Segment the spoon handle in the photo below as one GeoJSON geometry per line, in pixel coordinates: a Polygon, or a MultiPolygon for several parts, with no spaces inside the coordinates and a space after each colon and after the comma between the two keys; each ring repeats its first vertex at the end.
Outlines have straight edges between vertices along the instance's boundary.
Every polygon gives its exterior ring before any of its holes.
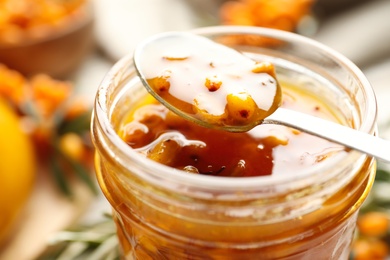
{"type": "Polygon", "coordinates": [[[306,114],[283,108],[279,108],[271,115],[265,119],[263,123],[270,124],[279,124],[291,127],[337,143],[377,158],[386,162],[390,162],[390,141],[385,140],[380,138],[342,125],[329,121],[306,114]]]}

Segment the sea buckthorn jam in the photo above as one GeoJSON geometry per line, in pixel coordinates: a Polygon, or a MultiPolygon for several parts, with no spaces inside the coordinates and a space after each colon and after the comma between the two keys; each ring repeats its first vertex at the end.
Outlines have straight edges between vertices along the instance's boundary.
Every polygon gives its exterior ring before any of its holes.
{"type": "MultiPolygon", "coordinates": [[[[342,151],[343,147],[320,138],[309,135],[294,129],[278,125],[261,125],[248,132],[240,133],[233,133],[221,130],[206,128],[181,118],[156,101],[150,96],[143,105],[131,113],[129,120],[123,124],[119,133],[123,140],[132,147],[149,158],[163,164],[191,173],[217,176],[240,177],[261,176],[275,174],[287,174],[291,172],[298,171],[322,161],[333,154],[342,151]]],[[[323,103],[291,86],[285,85],[283,89],[283,98],[282,107],[293,109],[327,119],[337,121],[336,117],[323,103]]]]}
{"type": "Polygon", "coordinates": [[[277,45],[268,46],[239,45],[235,46],[253,61],[236,52],[214,59],[217,51],[210,53],[198,50],[192,55],[178,47],[172,52],[165,52],[156,61],[142,65],[147,67],[147,78],[158,94],[156,98],[147,92],[136,72],[132,57],[125,57],[111,70],[99,88],[92,125],[94,142],[96,149],[96,173],[101,189],[113,208],[113,217],[116,223],[122,258],[128,260],[167,260],[174,259],[209,260],[274,259],[291,260],[313,259],[320,260],[348,260],[358,211],[370,191],[375,175],[375,159],[314,136],[280,125],[261,124],[246,132],[235,133],[201,126],[180,117],[161,104],[161,98],[211,124],[231,124],[244,125],[259,121],[279,106],[299,111],[356,128],[372,134],[375,128],[375,100],[363,76],[350,64],[320,45],[288,33],[258,28],[237,28],[223,27],[206,29],[205,34],[218,41],[221,37],[258,36],[277,41],[277,45]],[[242,59],[243,66],[230,65],[224,57],[238,55],[235,59],[242,59]],[[269,61],[276,65],[277,76],[272,65],[269,61]]]}
{"type": "Polygon", "coordinates": [[[182,112],[195,116],[202,121],[215,126],[226,126],[255,125],[274,112],[281,103],[281,90],[277,81],[273,64],[266,62],[255,61],[230,48],[203,37],[191,34],[184,34],[186,38],[175,35],[159,40],[157,44],[147,44],[141,56],[139,69],[151,87],[163,100],[182,112]]]}

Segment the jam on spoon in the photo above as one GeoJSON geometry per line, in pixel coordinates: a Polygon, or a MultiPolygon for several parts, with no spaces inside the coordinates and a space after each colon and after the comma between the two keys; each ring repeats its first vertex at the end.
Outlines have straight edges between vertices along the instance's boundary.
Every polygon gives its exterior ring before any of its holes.
{"type": "Polygon", "coordinates": [[[246,131],[261,123],[264,119],[273,113],[281,104],[282,91],[277,81],[273,64],[266,62],[257,62],[243,55],[237,51],[203,37],[188,33],[169,33],[156,42],[152,41],[148,42],[142,47],[142,51],[135,54],[136,66],[141,76],[146,82],[150,93],[162,103],[179,115],[204,126],[239,132],[246,131]]]}

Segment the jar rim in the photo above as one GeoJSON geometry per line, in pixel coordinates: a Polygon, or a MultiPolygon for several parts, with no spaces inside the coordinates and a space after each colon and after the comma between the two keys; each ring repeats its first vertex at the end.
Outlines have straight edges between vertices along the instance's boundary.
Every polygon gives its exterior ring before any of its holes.
{"type": "MultiPolygon", "coordinates": [[[[118,84],[115,79],[124,67],[132,62],[133,58],[133,54],[129,53],[115,64],[112,68],[106,75],[99,87],[96,97],[92,124],[97,124],[111,143],[118,149],[114,153],[110,154],[121,166],[126,168],[126,163],[136,160],[138,170],[133,169],[130,171],[145,180],[166,188],[172,188],[180,186],[193,187],[200,187],[204,190],[219,190],[237,192],[237,190],[257,190],[262,187],[266,187],[283,184],[290,184],[294,182],[304,181],[307,185],[312,179],[318,178],[320,172],[328,172],[337,165],[341,163],[355,163],[359,161],[363,162],[368,156],[356,151],[351,151],[345,154],[339,154],[331,158],[328,158],[326,163],[317,164],[299,172],[299,174],[287,175],[274,175],[239,178],[209,176],[184,173],[180,170],[176,169],[160,164],[149,159],[135,151],[121,139],[111,124],[109,116],[109,110],[107,106],[107,97],[110,93],[109,88],[112,84],[118,84]]],[[[274,38],[289,42],[299,42],[321,50],[327,53],[327,55],[349,70],[359,81],[363,87],[365,97],[368,101],[366,110],[361,114],[362,122],[358,130],[368,133],[375,132],[377,112],[376,100],[374,92],[369,82],[362,72],[354,63],[338,52],[316,41],[294,33],[274,29],[249,26],[214,26],[212,27],[206,27],[190,30],[192,32],[206,36],[229,34],[251,34],[274,38]]],[[[332,177],[331,175],[326,177],[327,179],[332,177]]]]}

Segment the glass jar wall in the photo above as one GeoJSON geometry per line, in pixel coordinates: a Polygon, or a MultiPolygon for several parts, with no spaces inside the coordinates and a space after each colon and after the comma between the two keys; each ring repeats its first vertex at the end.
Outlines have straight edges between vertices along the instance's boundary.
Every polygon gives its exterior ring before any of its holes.
{"type": "MultiPolygon", "coordinates": [[[[98,91],[94,113],[92,129],[96,151],[96,167],[98,180],[103,192],[112,206],[124,259],[314,259],[348,259],[350,247],[358,210],[371,188],[375,171],[375,160],[355,151],[342,152],[320,163],[289,174],[242,178],[215,177],[189,174],[157,163],[142,156],[124,142],[117,133],[128,113],[147,93],[136,74],[130,54],[118,62],[106,76],[98,91]]],[[[373,91],[365,78],[358,68],[345,58],[321,44],[294,34],[274,30],[248,27],[227,27],[198,28],[194,32],[231,46],[256,59],[267,60],[275,64],[279,81],[297,86],[304,92],[309,92],[323,101],[340,119],[342,123],[373,135],[376,128],[376,103],[373,91]]]]}

